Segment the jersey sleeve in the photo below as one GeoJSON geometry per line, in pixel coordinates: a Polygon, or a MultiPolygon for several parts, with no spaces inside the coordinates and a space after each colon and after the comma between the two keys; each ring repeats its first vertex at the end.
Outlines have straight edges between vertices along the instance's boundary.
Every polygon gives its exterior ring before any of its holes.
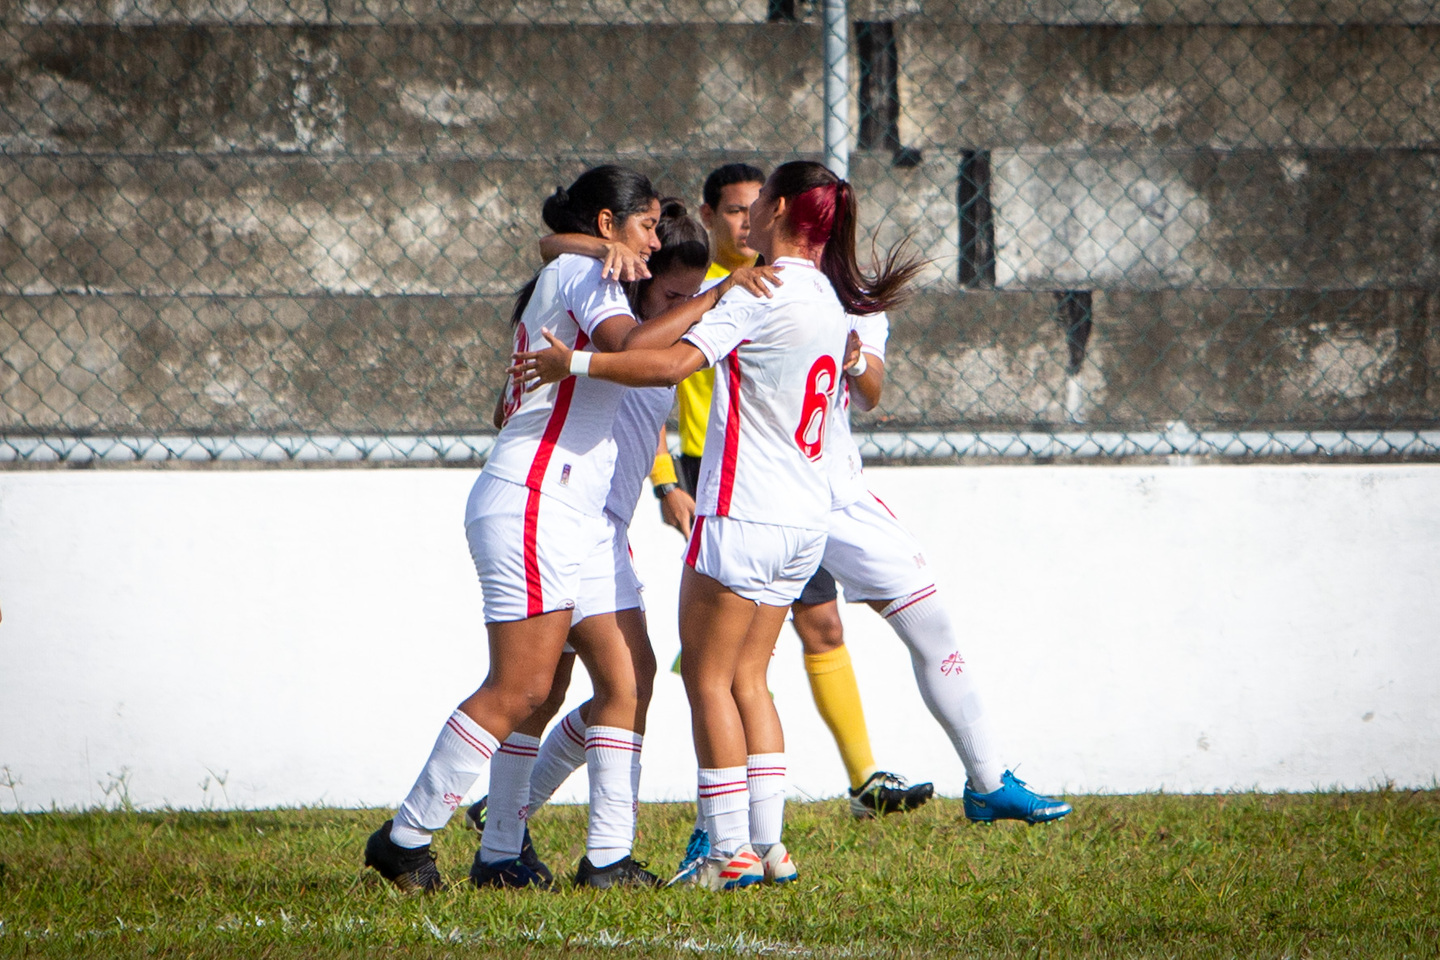
{"type": "Polygon", "coordinates": [[[743,342],[752,339],[752,328],[759,313],[757,309],[758,301],[750,294],[742,290],[731,290],[716,307],[706,313],[682,338],[693,345],[702,352],[709,366],[713,366],[743,342]]]}
{"type": "Polygon", "coordinates": [[[888,316],[883,312],[866,316],[850,315],[852,327],[860,339],[862,352],[871,354],[883,362],[886,356],[885,352],[888,339],[889,327],[888,316]]]}
{"type": "Polygon", "coordinates": [[[565,265],[569,268],[564,289],[564,300],[577,324],[587,337],[593,336],[594,329],[610,317],[632,315],[633,310],[620,283],[602,278],[603,264],[597,260],[576,255],[566,255],[574,257],[575,263],[565,265]]]}

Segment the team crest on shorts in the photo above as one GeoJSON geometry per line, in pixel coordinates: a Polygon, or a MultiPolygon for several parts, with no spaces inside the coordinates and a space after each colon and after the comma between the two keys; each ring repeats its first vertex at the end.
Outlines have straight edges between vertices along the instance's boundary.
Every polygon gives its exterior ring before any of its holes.
{"type": "Polygon", "coordinates": [[[571,471],[571,464],[564,464],[560,476],[560,483],[563,485],[568,485],[571,471]]]}

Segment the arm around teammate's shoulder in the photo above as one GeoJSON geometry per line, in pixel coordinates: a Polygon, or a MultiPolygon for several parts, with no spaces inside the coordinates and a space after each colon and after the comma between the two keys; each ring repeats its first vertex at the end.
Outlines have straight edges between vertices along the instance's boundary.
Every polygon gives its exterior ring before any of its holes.
{"type": "Polygon", "coordinates": [[[683,341],[662,349],[642,349],[600,353],[576,352],[568,347],[548,330],[542,330],[548,346],[542,350],[517,353],[513,355],[515,363],[506,373],[522,381],[527,392],[572,376],[586,376],[634,387],[657,386],[673,386],[707,364],[707,357],[693,344],[683,341]]]}
{"type": "Polygon", "coordinates": [[[626,334],[623,349],[662,349],[676,343],[708,312],[716,308],[727,293],[738,287],[758,299],[769,298],[773,288],[784,285],[779,275],[782,268],[762,266],[739,269],[714,286],[655,318],[648,320],[626,334]]]}

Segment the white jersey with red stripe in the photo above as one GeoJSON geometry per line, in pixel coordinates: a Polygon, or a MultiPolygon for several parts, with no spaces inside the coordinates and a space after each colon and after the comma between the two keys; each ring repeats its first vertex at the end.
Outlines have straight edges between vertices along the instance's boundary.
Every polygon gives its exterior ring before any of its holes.
{"type": "Polygon", "coordinates": [[[613,477],[605,508],[628,527],[632,519],[646,479],[651,472],[658,444],[659,432],[675,403],[676,388],[672,387],[645,387],[628,389],[622,398],[614,421],[613,432],[617,447],[613,477]]]}
{"type": "MultiPolygon", "coordinates": [[[[830,474],[832,509],[841,510],[870,494],[864,478],[861,454],[850,428],[850,392],[848,378],[843,378],[839,400],[834,407],[830,429],[827,437],[826,464],[830,474]]],[[[862,352],[884,362],[889,330],[888,318],[884,312],[866,316],[854,315],[849,316],[851,327],[858,335],[862,352]]]]}
{"type": "MultiPolygon", "coordinates": [[[[526,394],[512,381],[505,400],[504,423],[483,472],[544,493],[590,515],[600,516],[609,492],[616,450],[611,428],[625,388],[604,380],[570,377],[526,394]]],[[[620,283],[602,278],[603,263],[592,258],[565,253],[540,270],[533,295],[513,336],[516,352],[545,347],[542,328],[576,350],[595,351],[590,341],[596,327],[610,317],[633,314],[620,283]]]]}
{"type": "Polygon", "coordinates": [[[827,278],[808,261],[780,257],[783,285],[774,289],[770,298],[758,298],[740,288],[733,289],[684,336],[718,367],[697,496],[697,514],[824,531],[827,527],[831,498],[825,460],[825,435],[836,391],[849,321],[827,278]]]}

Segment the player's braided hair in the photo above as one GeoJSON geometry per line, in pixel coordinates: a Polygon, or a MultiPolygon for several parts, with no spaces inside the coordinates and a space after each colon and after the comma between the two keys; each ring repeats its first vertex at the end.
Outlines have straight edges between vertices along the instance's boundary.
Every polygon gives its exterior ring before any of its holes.
{"type": "Polygon", "coordinates": [[[876,264],[873,276],[862,271],[856,259],[857,205],[853,188],[823,165],[812,161],[794,161],[781,165],[769,178],[764,189],[771,197],[789,199],[787,226],[796,238],[807,246],[823,247],[820,266],[847,312],[862,315],[874,314],[895,307],[905,296],[905,288],[923,266],[923,261],[907,253],[908,238],[903,239],[888,252],[884,262],[876,264]]]}
{"type": "MultiPolygon", "coordinates": [[[[542,206],[542,219],[556,233],[578,233],[599,237],[598,218],[602,210],[610,210],[618,224],[647,210],[659,196],[647,176],[617,165],[607,164],[587,170],[567,188],[558,186],[542,206]]],[[[538,274],[519,291],[511,319],[512,325],[518,325],[534,292],[538,274]]]]}

